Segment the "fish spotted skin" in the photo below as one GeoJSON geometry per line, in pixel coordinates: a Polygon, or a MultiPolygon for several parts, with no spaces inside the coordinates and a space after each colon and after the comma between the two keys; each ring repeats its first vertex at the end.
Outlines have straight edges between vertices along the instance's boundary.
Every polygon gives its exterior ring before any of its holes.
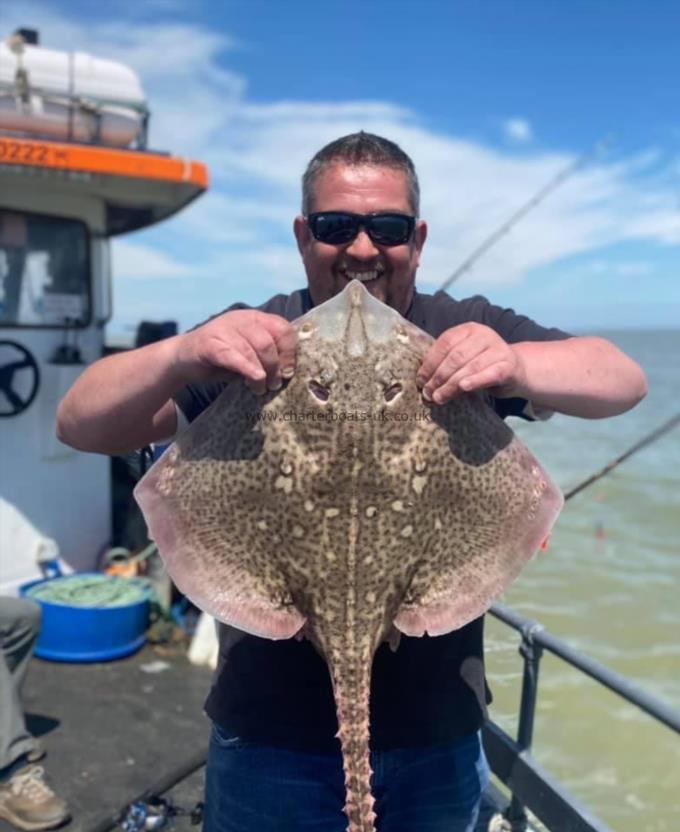
{"type": "Polygon", "coordinates": [[[349,832],[373,832],[375,819],[369,758],[369,695],[373,654],[384,639],[397,647],[399,632],[413,636],[449,633],[483,614],[531,558],[552,527],[564,500],[542,467],[479,394],[465,394],[440,407],[424,400],[414,378],[432,338],[373,297],[355,280],[338,295],[296,321],[299,344],[296,374],[281,390],[257,398],[242,382],[233,382],[209,408],[195,420],[138,485],[135,494],[174,582],[195,604],[223,622],[261,637],[286,638],[302,634],[311,640],[328,664],[334,690],[344,768],[349,832]]]}

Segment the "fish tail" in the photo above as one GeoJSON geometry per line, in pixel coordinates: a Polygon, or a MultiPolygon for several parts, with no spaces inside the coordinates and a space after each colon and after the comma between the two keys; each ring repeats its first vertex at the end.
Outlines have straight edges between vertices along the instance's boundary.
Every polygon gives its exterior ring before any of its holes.
{"type": "Polygon", "coordinates": [[[342,750],[346,792],[345,810],[349,823],[347,832],[375,832],[374,798],[371,792],[372,771],[370,766],[369,729],[370,661],[348,664],[342,664],[331,669],[339,728],[337,735],[342,750]]]}

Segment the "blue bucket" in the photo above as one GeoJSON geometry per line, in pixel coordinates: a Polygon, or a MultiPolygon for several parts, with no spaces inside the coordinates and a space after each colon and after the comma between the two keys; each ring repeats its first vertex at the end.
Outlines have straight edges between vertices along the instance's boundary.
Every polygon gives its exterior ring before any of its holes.
{"type": "MultiPolygon", "coordinates": [[[[149,613],[149,588],[143,599],[129,604],[112,607],[74,606],[52,602],[38,598],[31,598],[42,608],[42,626],[35,650],[35,656],[52,661],[80,663],[107,661],[130,655],[138,650],[145,644],[149,613]]],[[[59,578],[50,578],[33,581],[20,587],[20,596],[29,597],[27,592],[37,586],[48,583],[59,578]]],[[[83,577],[96,575],[101,577],[100,573],[78,573],[83,577]]]]}

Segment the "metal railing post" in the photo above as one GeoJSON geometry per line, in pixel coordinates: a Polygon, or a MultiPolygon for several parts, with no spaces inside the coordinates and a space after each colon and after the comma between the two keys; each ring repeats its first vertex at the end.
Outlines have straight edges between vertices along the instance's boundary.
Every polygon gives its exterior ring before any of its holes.
{"type": "MultiPolygon", "coordinates": [[[[538,622],[528,621],[521,629],[522,640],[518,650],[524,661],[519,720],[517,736],[517,743],[521,751],[530,750],[532,744],[536,704],[537,700],[539,668],[543,651],[543,647],[534,640],[534,635],[544,629],[538,622]]],[[[528,821],[525,806],[513,792],[510,805],[506,812],[506,819],[510,822],[513,832],[526,832],[528,821]]]]}

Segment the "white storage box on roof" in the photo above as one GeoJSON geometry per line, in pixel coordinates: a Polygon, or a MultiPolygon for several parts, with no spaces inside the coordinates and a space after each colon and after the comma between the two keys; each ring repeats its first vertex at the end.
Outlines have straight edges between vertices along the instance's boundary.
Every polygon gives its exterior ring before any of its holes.
{"type": "Polygon", "coordinates": [[[23,42],[20,38],[12,37],[0,43],[0,130],[16,132],[17,134],[125,147],[137,140],[144,129],[147,112],[146,100],[137,75],[129,67],[114,61],[97,58],[82,52],[68,52],[49,49],[23,42]]]}

